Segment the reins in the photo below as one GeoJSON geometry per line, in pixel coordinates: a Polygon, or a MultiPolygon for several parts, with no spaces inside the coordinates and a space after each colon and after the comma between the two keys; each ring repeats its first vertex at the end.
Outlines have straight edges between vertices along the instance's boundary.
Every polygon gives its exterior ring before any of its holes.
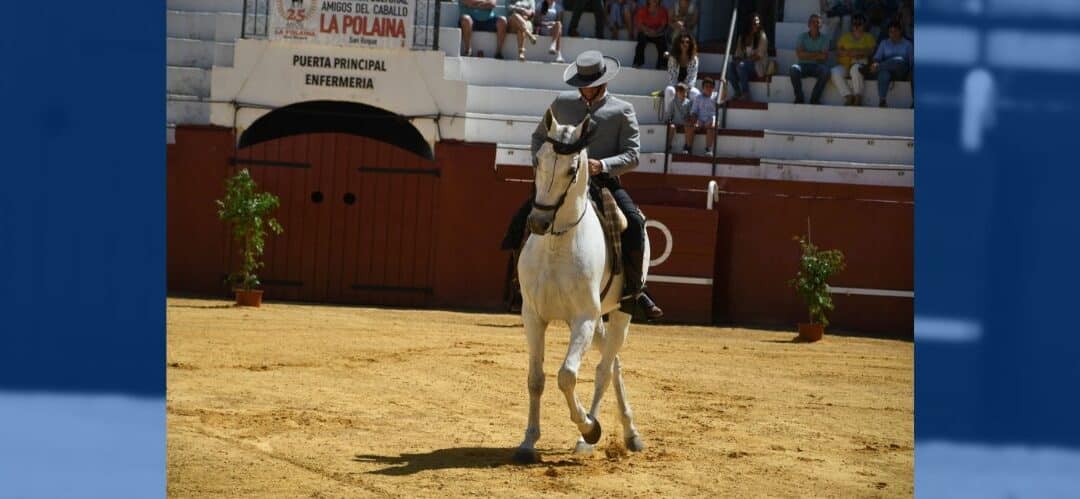
{"type": "MultiPolygon", "coordinates": [[[[534,197],[532,205],[536,209],[542,211],[553,211],[552,218],[552,229],[549,233],[556,236],[563,235],[582,221],[587,211],[587,207],[582,210],[581,214],[575,222],[560,231],[554,230],[554,222],[559,210],[564,204],[570,189],[577,182],[580,169],[583,162],[580,157],[576,162],[572,172],[572,179],[555,204],[548,205],[537,202],[534,197]]],[[[549,137],[545,137],[545,142],[550,143],[556,155],[576,155],[586,148],[595,133],[595,128],[582,134],[578,140],[572,143],[563,143],[549,137]]]]}

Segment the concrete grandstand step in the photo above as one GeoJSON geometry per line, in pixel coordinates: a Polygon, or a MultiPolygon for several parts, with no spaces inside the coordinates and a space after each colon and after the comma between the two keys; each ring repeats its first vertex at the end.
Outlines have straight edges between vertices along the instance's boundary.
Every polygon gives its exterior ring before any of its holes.
{"type": "Polygon", "coordinates": [[[190,95],[202,97],[209,97],[210,93],[210,70],[195,67],[167,66],[167,85],[166,89],[168,94],[177,94],[190,95]]]}
{"type": "MultiPolygon", "coordinates": [[[[554,90],[569,90],[563,80],[563,75],[568,64],[530,62],[522,63],[516,60],[499,60],[491,58],[464,57],[459,58],[446,58],[446,76],[450,79],[466,81],[471,85],[484,86],[535,88],[554,90]]],[[[609,84],[609,88],[613,93],[626,94],[647,95],[667,85],[669,78],[666,72],[651,70],[628,68],[622,68],[618,77],[609,84]]]]}
{"type": "Polygon", "coordinates": [[[776,129],[801,132],[872,134],[882,135],[907,136],[913,135],[914,112],[910,109],[905,109],[811,105],[798,105],[783,103],[769,103],[767,111],[740,109],[728,109],[727,114],[727,127],[746,129],[776,129]]]}
{"type": "Polygon", "coordinates": [[[171,94],[167,96],[166,123],[176,125],[205,125],[210,124],[210,104],[200,100],[195,96],[191,96],[171,94]]]}
{"type": "MultiPolygon", "coordinates": [[[[522,115],[540,117],[560,92],[556,90],[471,86],[467,87],[466,110],[471,113],[522,115]]],[[[634,105],[640,123],[660,123],[658,100],[649,96],[614,94],[634,105]]]]}
{"type": "Polygon", "coordinates": [[[170,66],[177,66],[196,67],[208,69],[212,67],[215,58],[214,47],[215,42],[193,39],[171,38],[167,38],[166,57],[166,63],[170,66]]]}
{"type": "Polygon", "coordinates": [[[233,60],[233,43],[218,42],[202,40],[175,38],[169,37],[167,41],[166,62],[168,66],[179,66],[209,69],[215,65],[222,66],[232,66],[233,60]]]}
{"type": "MultiPolygon", "coordinates": [[[[887,105],[891,108],[909,108],[913,102],[910,81],[893,81],[887,95],[887,105]]],[[[794,101],[794,90],[790,77],[774,77],[769,87],[768,102],[773,103],[790,103],[794,101]]],[[[878,104],[878,85],[876,80],[865,80],[863,91],[863,106],[876,108],[878,104]]],[[[843,106],[843,98],[830,80],[826,85],[822,95],[822,105],[843,106]]],[[[801,82],[805,98],[809,101],[816,78],[803,78],[801,82]]]]}
{"type": "Polygon", "coordinates": [[[805,159],[865,163],[904,164],[914,164],[914,138],[910,136],[898,136],[863,134],[815,133],[776,130],[764,130],[764,147],[770,158],[781,160],[796,160],[805,159]]]}
{"type": "Polygon", "coordinates": [[[194,12],[169,10],[166,17],[166,36],[171,37],[204,40],[214,40],[216,18],[218,14],[210,12],[194,12]]]}
{"type": "MultiPolygon", "coordinates": [[[[242,13],[245,0],[166,0],[166,8],[170,10],[200,12],[227,12],[242,13]]],[[[248,0],[249,8],[254,5],[255,0],[248,0]]]]}
{"type": "MultiPolygon", "coordinates": [[[[824,183],[835,183],[905,187],[914,187],[914,172],[912,165],[898,164],[869,164],[846,162],[816,161],[792,161],[768,159],[761,159],[756,162],[734,158],[719,158],[715,168],[715,174],[722,177],[743,178],[824,183]]],[[[668,173],[682,175],[711,175],[714,170],[711,158],[696,156],[673,155],[668,168],[668,173]]]]}
{"type": "MultiPolygon", "coordinates": [[[[532,158],[529,144],[513,143],[498,143],[496,149],[496,157],[495,161],[497,166],[532,166],[532,158]]],[[[639,154],[639,165],[634,171],[648,173],[663,173],[664,163],[664,154],[660,153],[643,153],[639,154]]]]}

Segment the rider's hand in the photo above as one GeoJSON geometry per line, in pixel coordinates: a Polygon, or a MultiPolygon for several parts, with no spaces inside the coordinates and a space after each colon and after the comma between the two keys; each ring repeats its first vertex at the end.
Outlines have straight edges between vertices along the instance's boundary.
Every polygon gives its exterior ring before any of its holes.
{"type": "Polygon", "coordinates": [[[601,162],[598,160],[590,158],[588,162],[589,171],[590,175],[597,175],[603,171],[601,162]]]}

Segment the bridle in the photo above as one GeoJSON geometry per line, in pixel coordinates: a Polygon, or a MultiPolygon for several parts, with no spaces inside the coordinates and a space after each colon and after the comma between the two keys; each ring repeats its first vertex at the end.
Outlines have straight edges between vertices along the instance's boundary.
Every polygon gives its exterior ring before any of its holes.
{"type": "MultiPolygon", "coordinates": [[[[587,210],[583,209],[580,215],[574,223],[559,231],[554,230],[554,224],[558,211],[564,204],[569,191],[577,181],[579,171],[583,162],[577,158],[571,171],[571,180],[555,204],[548,205],[537,202],[534,197],[532,207],[540,211],[552,211],[552,227],[550,234],[558,236],[564,234],[581,222],[587,210]]],[[[578,140],[572,143],[563,143],[549,137],[545,137],[544,141],[552,145],[554,151],[558,156],[577,155],[586,148],[593,137],[595,129],[588,129],[588,120],[586,118],[583,132],[578,140]]],[[[553,174],[551,180],[552,184],[555,178],[553,174]]]]}

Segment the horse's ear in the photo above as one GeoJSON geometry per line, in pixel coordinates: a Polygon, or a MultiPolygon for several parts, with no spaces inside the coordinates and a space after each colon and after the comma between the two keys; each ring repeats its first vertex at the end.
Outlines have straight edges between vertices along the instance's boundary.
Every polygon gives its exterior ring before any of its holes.
{"type": "Polygon", "coordinates": [[[582,121],[578,124],[577,129],[579,140],[584,140],[587,142],[591,140],[592,135],[594,135],[596,131],[597,123],[592,119],[591,114],[587,114],[582,121]]]}
{"type": "Polygon", "coordinates": [[[560,126],[556,119],[554,117],[552,112],[550,108],[544,114],[543,122],[546,129],[548,130],[549,134],[555,130],[556,128],[560,126]]]}

